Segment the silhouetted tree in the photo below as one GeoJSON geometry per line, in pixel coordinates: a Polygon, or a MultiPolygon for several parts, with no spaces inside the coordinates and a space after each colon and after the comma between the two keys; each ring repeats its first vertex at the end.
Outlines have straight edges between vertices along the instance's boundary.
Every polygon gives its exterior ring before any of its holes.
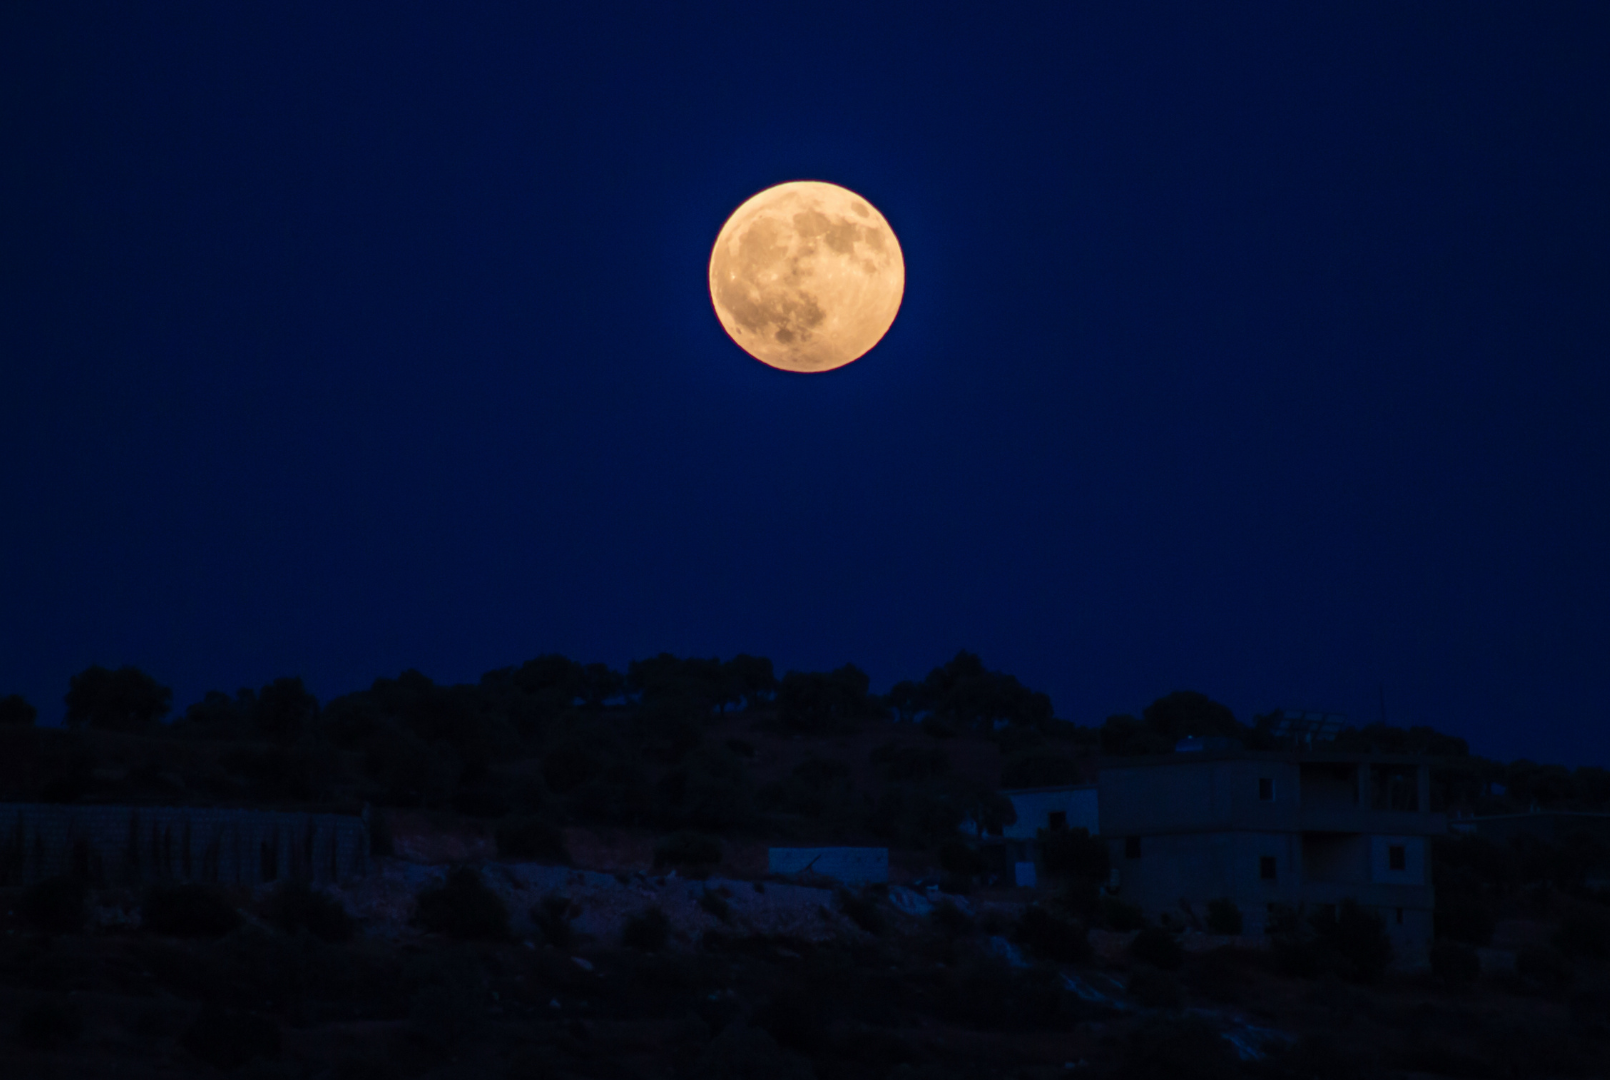
{"type": "Polygon", "coordinates": [[[1179,740],[1188,737],[1221,737],[1244,738],[1251,734],[1246,726],[1239,723],[1227,707],[1196,691],[1177,691],[1156,700],[1144,710],[1142,720],[1126,714],[1109,716],[1100,731],[1100,747],[1103,753],[1116,756],[1170,753],[1179,740]]]}
{"type": "Polygon", "coordinates": [[[133,666],[125,666],[114,671],[95,665],[72,677],[65,701],[67,707],[66,722],[70,728],[92,727],[129,732],[148,732],[170,710],[172,693],[170,688],[159,685],[150,675],[133,666]]]}
{"type": "Polygon", "coordinates": [[[915,718],[926,714],[926,729],[938,735],[976,728],[993,729],[997,726],[1020,725],[1042,727],[1052,721],[1052,707],[1048,695],[1026,689],[1011,675],[987,670],[978,656],[963,650],[945,664],[930,671],[921,684],[900,683],[890,692],[889,703],[902,718],[915,718]]]}
{"type": "Polygon", "coordinates": [[[739,654],[723,664],[723,675],[729,686],[742,700],[746,708],[753,709],[770,702],[776,693],[778,684],[770,658],[739,654]]]}
{"type": "Polygon", "coordinates": [[[38,711],[19,694],[12,694],[4,698],[0,698],[0,725],[13,725],[26,726],[34,724],[38,711]]]}
{"type": "Polygon", "coordinates": [[[313,730],[318,717],[319,705],[317,698],[306,690],[300,677],[277,679],[264,687],[258,697],[251,718],[257,733],[277,741],[288,742],[293,741],[304,732],[313,730]]]}
{"type": "Polygon", "coordinates": [[[807,734],[823,734],[853,730],[858,721],[877,717],[881,711],[881,703],[868,693],[870,682],[868,676],[852,664],[825,673],[789,671],[782,679],[777,696],[781,722],[786,729],[807,734]]]}

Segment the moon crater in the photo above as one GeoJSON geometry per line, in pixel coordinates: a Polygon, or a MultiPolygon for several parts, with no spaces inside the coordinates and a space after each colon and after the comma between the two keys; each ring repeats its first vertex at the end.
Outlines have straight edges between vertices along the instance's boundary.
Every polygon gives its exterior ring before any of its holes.
{"type": "Polygon", "coordinates": [[[712,301],[722,325],[737,344],[763,363],[785,370],[817,373],[846,365],[869,351],[891,326],[903,295],[904,265],[898,242],[883,216],[853,192],[826,182],[796,181],[765,189],[741,205],[723,226],[712,253],[709,272],[712,301]]]}

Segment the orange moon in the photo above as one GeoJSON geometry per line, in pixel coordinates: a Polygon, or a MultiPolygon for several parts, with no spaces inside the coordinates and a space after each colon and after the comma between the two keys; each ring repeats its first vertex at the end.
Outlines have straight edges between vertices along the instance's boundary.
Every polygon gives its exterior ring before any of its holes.
{"type": "Polygon", "coordinates": [[[899,244],[887,221],[868,201],[841,186],[819,181],[795,181],[768,188],[751,197],[734,211],[718,234],[709,265],[710,292],[717,316],[730,337],[751,356],[779,370],[815,373],[843,367],[872,349],[892,325],[904,293],[904,262],[899,244]]]}

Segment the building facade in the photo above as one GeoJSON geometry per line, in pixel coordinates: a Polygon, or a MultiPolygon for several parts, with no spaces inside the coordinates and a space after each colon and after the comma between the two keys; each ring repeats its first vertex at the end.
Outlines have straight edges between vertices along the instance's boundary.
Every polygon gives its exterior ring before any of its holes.
{"type": "Polygon", "coordinates": [[[1269,912],[1283,903],[1307,915],[1331,909],[1349,898],[1381,915],[1400,959],[1413,964],[1423,959],[1432,935],[1433,890],[1430,874],[1430,839],[1448,830],[1446,815],[1430,812],[1430,758],[1354,754],[1227,750],[1205,750],[1109,761],[1099,770],[1100,817],[1119,895],[1153,917],[1188,923],[1205,915],[1207,902],[1227,897],[1242,911],[1246,933],[1262,933],[1269,912]]]}
{"type": "Polygon", "coordinates": [[[257,885],[287,877],[322,883],[343,881],[367,873],[370,854],[369,829],[361,816],[191,807],[44,804],[0,804],[0,885],[24,885],[59,874],[75,874],[98,886],[136,886],[157,882],[197,881],[224,884],[257,885]]]}

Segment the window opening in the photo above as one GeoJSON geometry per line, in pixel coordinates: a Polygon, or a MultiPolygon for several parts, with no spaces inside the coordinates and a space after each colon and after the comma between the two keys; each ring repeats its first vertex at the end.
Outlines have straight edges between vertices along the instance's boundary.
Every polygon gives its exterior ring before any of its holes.
{"type": "Polygon", "coordinates": [[[1057,830],[1065,830],[1067,827],[1067,814],[1063,811],[1051,811],[1048,817],[1049,828],[1054,831],[1057,830]]]}
{"type": "Polygon", "coordinates": [[[1404,845],[1390,845],[1388,849],[1389,861],[1389,869],[1395,871],[1401,871],[1406,869],[1406,849],[1404,845]]]}
{"type": "Polygon", "coordinates": [[[1259,799],[1263,801],[1272,801],[1274,798],[1274,782],[1272,778],[1260,778],[1258,782],[1259,790],[1259,799]]]}
{"type": "Polygon", "coordinates": [[[1133,859],[1141,857],[1141,838],[1136,836],[1125,838],[1125,844],[1124,851],[1125,857],[1133,859]]]}
{"type": "Polygon", "coordinates": [[[1276,857],[1272,856],[1261,856],[1259,865],[1260,869],[1260,879],[1272,881],[1276,879],[1276,857]]]}

